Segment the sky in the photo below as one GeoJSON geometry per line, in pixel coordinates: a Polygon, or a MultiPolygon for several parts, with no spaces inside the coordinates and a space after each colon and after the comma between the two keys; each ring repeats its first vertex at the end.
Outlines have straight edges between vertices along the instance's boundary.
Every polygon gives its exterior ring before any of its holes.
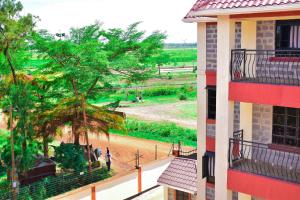
{"type": "Polygon", "coordinates": [[[150,33],[153,31],[159,30],[165,32],[168,36],[166,42],[182,43],[189,42],[196,42],[196,24],[184,23],[182,19],[196,1],[197,0],[20,0],[24,7],[24,13],[30,13],[34,15],[39,16],[40,20],[37,25],[38,28],[48,30],[52,33],[63,32],[68,32],[69,28],[74,27],[80,27],[91,24],[97,20],[103,23],[105,28],[125,28],[130,24],[139,21],[141,21],[140,29],[150,33]]]}

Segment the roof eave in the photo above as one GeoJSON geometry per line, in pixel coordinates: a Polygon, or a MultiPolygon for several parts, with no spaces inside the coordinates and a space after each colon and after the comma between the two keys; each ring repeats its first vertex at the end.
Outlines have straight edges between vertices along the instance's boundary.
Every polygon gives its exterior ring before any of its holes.
{"type": "Polygon", "coordinates": [[[210,17],[208,16],[226,15],[243,14],[258,13],[277,12],[291,11],[295,11],[300,9],[300,3],[293,3],[295,4],[279,5],[265,6],[253,7],[241,8],[213,9],[204,10],[192,12],[189,14],[194,17],[197,16],[205,16],[210,17]]]}
{"type": "Polygon", "coordinates": [[[193,195],[197,195],[197,193],[198,192],[189,190],[181,188],[180,188],[167,184],[158,182],[158,186],[159,185],[167,187],[180,191],[192,194],[193,195]]]}
{"type": "Polygon", "coordinates": [[[194,17],[188,18],[190,17],[186,17],[182,19],[183,22],[188,23],[192,23],[205,22],[203,23],[208,22],[217,22],[217,18],[211,17],[196,17],[192,18],[194,17]]]}

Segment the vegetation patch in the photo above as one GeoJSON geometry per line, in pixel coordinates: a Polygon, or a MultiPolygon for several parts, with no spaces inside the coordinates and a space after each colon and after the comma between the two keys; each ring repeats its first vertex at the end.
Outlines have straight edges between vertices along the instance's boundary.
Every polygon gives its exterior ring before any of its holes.
{"type": "MultiPolygon", "coordinates": [[[[177,125],[175,123],[165,122],[153,122],[139,121],[135,119],[131,118],[129,118],[126,122],[126,126],[128,131],[128,135],[134,137],[165,142],[171,143],[180,141],[184,144],[183,145],[196,147],[197,145],[197,137],[196,130],[194,129],[185,128],[177,125]]],[[[124,133],[117,131],[113,131],[113,133],[118,134],[124,135],[126,133],[124,133]]]]}

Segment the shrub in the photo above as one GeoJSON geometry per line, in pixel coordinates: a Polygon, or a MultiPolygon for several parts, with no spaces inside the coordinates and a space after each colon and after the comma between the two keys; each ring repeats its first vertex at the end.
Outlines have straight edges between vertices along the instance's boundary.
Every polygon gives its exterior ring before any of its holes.
{"type": "Polygon", "coordinates": [[[152,97],[159,96],[176,95],[179,90],[180,89],[176,87],[166,86],[164,87],[156,87],[148,88],[144,89],[143,94],[143,96],[152,97]]]}
{"type": "Polygon", "coordinates": [[[55,148],[55,160],[59,163],[59,167],[60,167],[63,169],[72,169],[78,172],[81,171],[83,171],[86,165],[86,161],[84,157],[84,152],[81,146],[80,146],[73,144],[69,144],[61,143],[60,146],[56,147],[55,148]]]}
{"type": "Polygon", "coordinates": [[[183,101],[186,100],[187,100],[187,95],[185,93],[181,93],[179,96],[179,100],[183,101]]]}

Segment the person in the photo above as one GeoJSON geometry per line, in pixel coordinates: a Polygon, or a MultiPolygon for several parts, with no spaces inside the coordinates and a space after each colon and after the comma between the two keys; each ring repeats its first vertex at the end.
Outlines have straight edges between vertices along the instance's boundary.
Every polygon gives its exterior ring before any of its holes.
{"type": "Polygon", "coordinates": [[[110,153],[109,149],[107,146],[107,151],[105,157],[107,167],[108,171],[110,171],[111,165],[111,161],[112,157],[110,153]]]}
{"type": "Polygon", "coordinates": [[[100,157],[101,157],[102,153],[101,147],[100,149],[99,147],[95,149],[95,154],[97,158],[98,161],[100,157]]]}

